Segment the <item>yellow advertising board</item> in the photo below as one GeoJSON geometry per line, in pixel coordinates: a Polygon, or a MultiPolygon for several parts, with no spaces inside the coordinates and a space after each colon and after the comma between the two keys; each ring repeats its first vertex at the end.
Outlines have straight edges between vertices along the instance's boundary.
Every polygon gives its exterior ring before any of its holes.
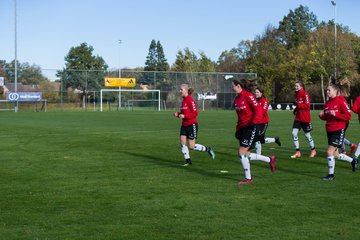
{"type": "Polygon", "coordinates": [[[136,79],[134,78],[106,78],[105,77],[104,82],[105,87],[135,87],[136,83],[136,79]]]}

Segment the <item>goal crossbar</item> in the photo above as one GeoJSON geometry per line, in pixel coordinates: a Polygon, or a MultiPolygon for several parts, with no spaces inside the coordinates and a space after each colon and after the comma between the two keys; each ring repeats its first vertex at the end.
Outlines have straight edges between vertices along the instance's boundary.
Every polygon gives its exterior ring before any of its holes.
{"type": "Polygon", "coordinates": [[[161,103],[160,105],[161,99],[160,94],[160,90],[142,90],[136,89],[138,90],[128,89],[101,89],[100,92],[100,112],[104,111],[103,110],[103,92],[119,92],[119,95],[122,92],[139,92],[143,93],[156,92],[158,95],[158,111],[160,111],[161,107],[161,103]]]}

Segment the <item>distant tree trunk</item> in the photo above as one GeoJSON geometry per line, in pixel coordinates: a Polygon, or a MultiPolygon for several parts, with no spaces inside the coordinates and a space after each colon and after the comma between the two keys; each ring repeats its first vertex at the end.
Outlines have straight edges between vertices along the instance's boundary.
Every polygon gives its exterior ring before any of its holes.
{"type": "Polygon", "coordinates": [[[326,100],[325,98],[325,94],[324,83],[324,78],[322,73],[320,77],[321,77],[321,89],[323,100],[324,104],[326,100]]]}
{"type": "Polygon", "coordinates": [[[86,94],[83,94],[82,101],[83,102],[82,107],[84,110],[86,107],[86,94]]]}
{"type": "Polygon", "coordinates": [[[276,84],[274,80],[272,78],[272,92],[271,90],[272,103],[275,104],[276,96],[276,84]]]}

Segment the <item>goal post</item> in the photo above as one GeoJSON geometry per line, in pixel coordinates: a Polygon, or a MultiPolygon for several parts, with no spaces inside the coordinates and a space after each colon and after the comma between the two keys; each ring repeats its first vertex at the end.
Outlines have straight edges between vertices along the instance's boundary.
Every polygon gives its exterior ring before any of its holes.
{"type": "MultiPolygon", "coordinates": [[[[106,92],[120,92],[118,93],[126,92],[143,93],[157,93],[157,100],[156,98],[157,106],[157,110],[160,111],[161,109],[161,94],[160,90],[148,90],[130,89],[101,89],[100,92],[100,112],[104,111],[103,110],[103,93],[106,92]]],[[[134,101],[133,99],[132,101],[134,101]]],[[[144,101],[146,101],[145,99],[144,101]]]]}

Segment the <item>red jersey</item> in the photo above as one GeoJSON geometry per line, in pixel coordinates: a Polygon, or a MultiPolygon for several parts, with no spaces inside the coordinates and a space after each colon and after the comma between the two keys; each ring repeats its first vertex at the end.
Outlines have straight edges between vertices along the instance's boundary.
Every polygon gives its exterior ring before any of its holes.
{"type": "Polygon", "coordinates": [[[265,124],[269,122],[268,110],[268,106],[269,106],[267,98],[263,97],[259,98],[257,98],[257,101],[260,105],[260,107],[262,111],[262,118],[260,124],[265,124]]]}
{"type": "Polygon", "coordinates": [[[337,96],[333,98],[331,98],[327,101],[326,101],[324,109],[324,114],[319,116],[322,120],[326,120],[326,131],[329,132],[333,132],[338,130],[345,129],[346,125],[346,124],[351,118],[351,112],[346,100],[343,96],[337,96]],[[329,111],[335,111],[335,116],[331,115],[329,111]]]}
{"type": "Polygon", "coordinates": [[[237,122],[236,130],[238,130],[251,124],[260,124],[262,117],[262,112],[260,108],[260,103],[259,105],[254,96],[254,95],[244,89],[235,97],[234,102],[234,106],[238,117],[237,122]]]}
{"type": "Polygon", "coordinates": [[[182,120],[182,126],[189,126],[189,125],[198,123],[197,119],[196,118],[198,114],[198,111],[195,100],[189,95],[184,98],[181,104],[180,110],[179,114],[183,114],[184,116],[184,118],[182,120]]]}
{"type": "Polygon", "coordinates": [[[360,96],[358,96],[355,101],[352,107],[352,111],[357,114],[358,114],[358,118],[360,122],[360,96]]]}
{"type": "Polygon", "coordinates": [[[301,121],[299,122],[309,123],[311,122],[310,109],[310,96],[303,88],[301,89],[295,93],[297,108],[295,116],[295,121],[301,121]]]}

